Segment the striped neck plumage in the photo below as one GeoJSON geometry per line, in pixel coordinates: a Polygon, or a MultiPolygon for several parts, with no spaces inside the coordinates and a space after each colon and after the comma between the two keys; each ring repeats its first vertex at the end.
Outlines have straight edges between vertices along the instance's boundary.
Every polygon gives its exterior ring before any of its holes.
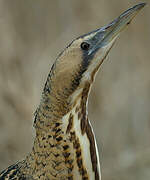
{"type": "MultiPolygon", "coordinates": [[[[34,126],[36,130],[36,136],[32,153],[31,152],[32,160],[38,164],[45,162],[44,169],[48,169],[50,173],[48,178],[57,179],[85,179],[89,180],[91,179],[100,180],[100,170],[98,152],[94,134],[91,126],[87,116],[87,107],[88,97],[91,85],[88,81],[81,87],[76,89],[73,93],[67,89],[64,91],[60,91],[56,93],[55,89],[53,89],[52,80],[52,73],[48,78],[45,86],[41,103],[35,114],[35,119],[34,126]],[[42,160],[38,161],[42,156],[42,160]]],[[[75,83],[73,86],[74,88],[78,83],[74,81],[75,83]]]]}
{"type": "Polygon", "coordinates": [[[90,88],[96,73],[122,30],[128,25],[135,16],[145,5],[145,3],[140,3],[126,11],[108,25],[81,36],[70,43],[58,57],[55,62],[48,76],[44,89],[40,105],[35,114],[34,126],[36,130],[36,135],[32,151],[26,158],[26,159],[15,165],[10,167],[0,175],[2,178],[11,179],[15,176],[15,179],[62,180],[100,180],[100,170],[98,152],[93,131],[87,116],[87,105],[90,88]]]}
{"type": "Polygon", "coordinates": [[[26,167],[31,167],[26,169],[26,174],[32,174],[34,179],[49,179],[56,180],[60,179],[63,180],[67,179],[70,180],[74,179],[83,180],[100,180],[100,170],[98,154],[94,134],[87,116],[87,103],[90,87],[94,79],[95,75],[103,61],[109,52],[119,34],[131,21],[139,11],[141,9],[145,6],[145,3],[141,3],[126,11],[108,25],[79,37],[70,43],[58,57],[53,66],[47,80],[40,105],[35,114],[35,119],[34,126],[36,130],[36,136],[32,152],[26,159],[26,167]]]}

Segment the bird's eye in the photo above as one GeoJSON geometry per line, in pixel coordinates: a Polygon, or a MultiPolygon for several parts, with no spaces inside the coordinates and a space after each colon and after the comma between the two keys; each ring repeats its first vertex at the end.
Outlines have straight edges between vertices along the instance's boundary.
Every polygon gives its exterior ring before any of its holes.
{"type": "Polygon", "coordinates": [[[82,42],[81,45],[81,49],[83,50],[87,50],[85,51],[89,50],[90,44],[86,42],[82,42]]]}

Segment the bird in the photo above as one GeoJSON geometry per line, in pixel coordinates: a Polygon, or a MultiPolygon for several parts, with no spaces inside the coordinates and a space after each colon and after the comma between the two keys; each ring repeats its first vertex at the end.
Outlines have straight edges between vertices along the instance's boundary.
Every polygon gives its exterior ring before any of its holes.
{"type": "Polygon", "coordinates": [[[123,29],[124,30],[135,16],[147,3],[140,3],[123,12],[120,16],[107,25],[83,35],[75,39],[59,54],[51,68],[44,86],[40,103],[35,113],[33,125],[36,131],[33,147],[30,153],[22,160],[8,167],[0,173],[0,180],[100,180],[101,176],[99,156],[95,135],[89,119],[88,118],[88,99],[91,87],[94,81],[96,75],[106,57],[115,43],[117,38],[123,29]]]}

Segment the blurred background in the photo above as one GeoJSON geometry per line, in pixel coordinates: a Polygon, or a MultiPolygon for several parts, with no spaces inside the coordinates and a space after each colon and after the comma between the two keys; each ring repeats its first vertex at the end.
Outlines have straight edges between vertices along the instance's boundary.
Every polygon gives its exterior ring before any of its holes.
{"type": "MultiPolygon", "coordinates": [[[[33,123],[33,115],[40,101],[42,91],[47,75],[50,70],[52,64],[60,51],[74,38],[102,26],[107,24],[125,10],[139,2],[135,0],[113,0],[74,0],[56,1],[48,0],[42,1],[38,0],[34,1],[26,0],[1,0],[0,3],[0,171],[9,165],[24,157],[31,149],[33,141],[34,131],[32,127],[33,123]]],[[[100,69],[90,96],[89,103],[89,117],[93,126],[97,139],[99,148],[103,180],[150,180],[150,57],[149,53],[150,37],[150,5],[148,4],[138,15],[132,23],[121,35],[121,36],[100,69]]]]}

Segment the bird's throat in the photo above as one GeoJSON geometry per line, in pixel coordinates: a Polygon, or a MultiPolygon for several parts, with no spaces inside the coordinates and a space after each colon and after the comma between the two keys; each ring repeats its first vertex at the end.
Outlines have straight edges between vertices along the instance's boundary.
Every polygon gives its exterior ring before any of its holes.
{"type": "Polygon", "coordinates": [[[52,112],[49,107],[51,106],[49,103],[47,108],[45,102],[43,107],[42,102],[35,116],[35,120],[36,136],[32,152],[28,158],[30,161],[30,166],[34,167],[35,177],[37,177],[37,174],[41,172],[46,174],[49,179],[85,179],[90,180],[94,179],[99,180],[100,178],[100,171],[98,154],[94,135],[89,121],[87,117],[86,109],[90,85],[88,82],[84,87],[72,95],[72,104],[67,113],[60,117],[60,114],[55,111],[52,112]]]}

